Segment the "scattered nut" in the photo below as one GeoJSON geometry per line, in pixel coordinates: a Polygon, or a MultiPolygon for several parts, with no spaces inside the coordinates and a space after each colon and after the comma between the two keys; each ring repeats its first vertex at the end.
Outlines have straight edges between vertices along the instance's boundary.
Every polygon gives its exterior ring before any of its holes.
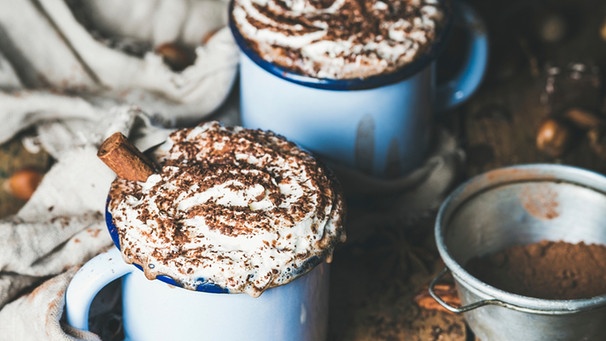
{"type": "Polygon", "coordinates": [[[600,26],[600,36],[602,39],[602,40],[606,41],[606,17],[602,22],[600,26]]]}
{"type": "Polygon", "coordinates": [[[585,130],[592,129],[603,125],[605,121],[601,119],[601,118],[589,111],[578,108],[571,108],[564,113],[563,117],[578,128],[585,130]]]}
{"type": "MultiPolygon", "coordinates": [[[[434,286],[434,292],[446,302],[450,305],[455,306],[460,306],[461,304],[460,298],[458,296],[456,289],[453,284],[439,283],[434,286]]],[[[428,310],[441,311],[451,313],[451,312],[438,303],[434,298],[430,296],[427,288],[425,288],[414,296],[414,300],[417,305],[422,309],[428,310]]]]}
{"type": "Polygon", "coordinates": [[[606,139],[605,128],[602,126],[591,129],[588,131],[587,136],[589,141],[589,145],[592,150],[596,155],[602,159],[606,159],[606,139]]]}
{"type": "Polygon", "coordinates": [[[3,186],[6,191],[10,193],[15,197],[22,200],[28,200],[32,195],[41,181],[43,177],[43,173],[37,170],[29,168],[24,168],[13,173],[9,179],[5,182],[3,186]]]}
{"type": "Polygon", "coordinates": [[[165,63],[174,71],[182,71],[187,67],[194,64],[196,57],[195,52],[191,49],[177,43],[169,42],[160,45],[156,47],[155,51],[158,55],[162,56],[165,63]]]}
{"type": "Polygon", "coordinates": [[[558,157],[564,154],[570,143],[572,133],[570,128],[564,123],[559,120],[552,118],[547,118],[540,126],[536,138],[536,145],[539,150],[553,157],[558,157]]]}
{"type": "Polygon", "coordinates": [[[537,30],[537,34],[539,39],[546,43],[557,43],[565,39],[569,32],[569,24],[565,17],[559,13],[553,12],[544,13],[536,19],[537,30]]]}

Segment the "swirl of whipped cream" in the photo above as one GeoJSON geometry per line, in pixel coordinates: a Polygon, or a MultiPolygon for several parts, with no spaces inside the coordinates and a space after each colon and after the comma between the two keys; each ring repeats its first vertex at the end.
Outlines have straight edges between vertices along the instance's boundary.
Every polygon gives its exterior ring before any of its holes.
{"type": "Polygon", "coordinates": [[[317,78],[340,79],[363,78],[395,71],[413,61],[431,46],[443,21],[444,13],[441,2],[436,0],[256,0],[234,0],[232,18],[238,29],[250,47],[264,59],[296,72],[317,78]]]}
{"type": "Polygon", "coordinates": [[[162,167],[160,173],[151,175],[144,183],[117,178],[113,183],[108,207],[119,235],[122,253],[126,261],[141,265],[150,280],[159,275],[168,275],[186,288],[194,290],[200,285],[214,284],[233,293],[244,292],[256,297],[266,289],[286,283],[305,273],[321,261],[330,261],[335,244],[345,239],[342,223],[344,211],[342,197],[333,179],[310,154],[271,132],[225,127],[216,122],[210,122],[199,126],[175,131],[159,149],[157,158],[162,167]]]}

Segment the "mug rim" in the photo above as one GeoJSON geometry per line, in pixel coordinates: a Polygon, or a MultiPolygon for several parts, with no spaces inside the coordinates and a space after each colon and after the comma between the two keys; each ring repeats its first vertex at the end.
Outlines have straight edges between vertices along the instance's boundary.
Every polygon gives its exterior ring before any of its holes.
{"type": "Polygon", "coordinates": [[[441,53],[444,49],[445,45],[453,24],[453,12],[451,0],[438,0],[444,10],[444,23],[438,31],[433,42],[427,50],[423,51],[422,55],[394,71],[388,73],[375,75],[363,78],[352,78],[342,79],[322,78],[312,77],[295,71],[265,60],[251,48],[233,20],[233,11],[235,0],[230,0],[228,11],[228,26],[236,43],[242,52],[258,66],[273,75],[281,79],[300,85],[316,89],[345,91],[346,90],[367,90],[397,83],[406,79],[416,74],[425,68],[435,60],[441,53]]]}
{"type": "MultiPolygon", "coordinates": [[[[105,220],[108,231],[113,242],[116,248],[121,251],[120,241],[118,232],[117,228],[113,222],[113,218],[109,208],[110,197],[108,196],[106,201],[105,210],[105,220]]],[[[202,278],[202,283],[198,285],[194,291],[218,294],[231,294],[228,289],[220,286],[213,283],[208,283],[202,278]]],[[[167,275],[159,275],[154,278],[156,279],[179,288],[183,288],[183,285],[171,277],[167,275]]],[[[143,267],[139,264],[135,263],[132,263],[138,270],[143,271],[143,267]]]]}
{"type": "MultiPolygon", "coordinates": [[[[113,243],[117,249],[121,252],[121,248],[119,235],[117,227],[113,222],[113,217],[109,209],[110,196],[108,195],[106,200],[105,209],[105,223],[113,243]]],[[[213,283],[209,283],[205,278],[198,278],[201,283],[197,285],[194,291],[215,294],[247,294],[243,292],[230,292],[229,289],[213,283]]],[[[302,277],[305,276],[312,271],[318,266],[325,261],[325,258],[317,256],[313,256],[307,260],[301,268],[299,274],[285,285],[302,277]]],[[[185,290],[190,290],[183,287],[183,285],[169,275],[157,275],[155,279],[185,290]]],[[[140,264],[132,263],[137,269],[143,272],[143,268],[140,264]]],[[[262,292],[278,287],[274,286],[266,289],[262,292]]]]}
{"type": "Polygon", "coordinates": [[[457,281],[468,290],[481,293],[481,296],[524,307],[541,310],[547,314],[551,311],[559,312],[566,311],[573,313],[597,308],[606,305],[606,293],[589,298],[571,299],[551,299],[537,298],[514,293],[495,287],[482,281],[469,273],[464,266],[452,257],[446,243],[446,238],[445,234],[447,221],[458,211],[459,207],[478,194],[505,185],[517,182],[544,181],[567,183],[591,189],[606,194],[606,176],[596,172],[573,166],[565,165],[535,163],[537,164],[523,164],[498,168],[477,175],[458,186],[442,203],[436,216],[434,232],[436,245],[440,256],[457,281]],[[499,177],[499,173],[507,175],[499,177]]]}

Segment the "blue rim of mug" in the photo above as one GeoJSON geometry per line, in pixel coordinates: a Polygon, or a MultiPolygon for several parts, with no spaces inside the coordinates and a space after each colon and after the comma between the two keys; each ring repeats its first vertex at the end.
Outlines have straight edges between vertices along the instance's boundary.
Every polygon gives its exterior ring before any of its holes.
{"type": "Polygon", "coordinates": [[[410,77],[426,67],[437,58],[444,48],[448,35],[451,30],[452,22],[452,11],[451,0],[438,0],[444,10],[444,23],[436,35],[435,41],[428,50],[424,51],[422,55],[407,65],[393,72],[364,78],[340,79],[318,78],[307,76],[289,69],[267,61],[260,57],[249,45],[238,29],[233,19],[233,9],[235,0],[231,0],[229,6],[228,25],[235,40],[242,52],[256,64],[266,71],[280,78],[293,83],[317,89],[332,90],[361,90],[370,89],[397,83],[410,77]]]}
{"type": "MultiPolygon", "coordinates": [[[[119,235],[117,228],[113,222],[113,218],[108,208],[110,198],[108,197],[106,202],[105,213],[105,219],[108,230],[112,240],[117,249],[121,251],[119,235]]],[[[210,293],[220,293],[225,294],[229,293],[229,290],[213,283],[209,283],[202,278],[200,280],[200,284],[196,287],[195,291],[205,292],[210,293]]],[[[177,287],[183,287],[183,285],[178,282],[171,277],[166,275],[159,275],[155,278],[161,281],[177,287]]],[[[139,264],[133,263],[134,266],[143,272],[143,267],[139,264]]]]}
{"type": "MultiPolygon", "coordinates": [[[[105,207],[105,220],[108,231],[113,242],[117,249],[121,250],[119,234],[117,228],[114,223],[112,215],[109,209],[109,203],[110,199],[108,195],[105,207]]],[[[230,293],[228,289],[207,281],[203,278],[199,279],[200,284],[196,287],[195,291],[219,294],[228,294],[230,293]]],[[[296,273],[293,273],[293,280],[300,276],[305,274],[321,263],[324,259],[323,257],[313,256],[306,261],[296,273]]],[[[159,275],[155,278],[161,281],[177,287],[182,287],[184,286],[170,276],[164,275],[159,275]]],[[[134,266],[143,272],[143,267],[139,264],[133,263],[134,266]]]]}

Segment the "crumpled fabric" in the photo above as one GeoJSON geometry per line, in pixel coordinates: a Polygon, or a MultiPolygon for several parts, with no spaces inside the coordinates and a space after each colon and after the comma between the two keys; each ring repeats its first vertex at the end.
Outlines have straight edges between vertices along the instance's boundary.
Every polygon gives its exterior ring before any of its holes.
{"type": "Polygon", "coordinates": [[[0,31],[0,88],[9,89],[32,88],[109,97],[127,103],[137,103],[164,125],[181,125],[195,123],[218,108],[228,95],[236,76],[239,51],[227,27],[227,2],[220,0],[167,0],[133,1],[105,0],[77,1],[63,0],[0,0],[0,31]],[[164,43],[186,44],[194,49],[196,57],[194,63],[181,71],[173,71],[153,49],[164,43]],[[146,47],[138,56],[117,47],[132,42],[146,47]],[[97,36],[96,32],[101,32],[112,41],[112,45],[97,36]]]}
{"type": "MultiPolygon", "coordinates": [[[[161,0],[139,1],[101,0],[80,1],[66,0],[0,0],[0,38],[0,144],[10,140],[26,129],[35,128],[36,143],[52,156],[54,162],[33,195],[17,214],[0,220],[0,237],[4,244],[0,251],[0,340],[96,340],[101,336],[76,330],[64,324],[64,292],[75,271],[87,260],[112,246],[103,217],[106,194],[115,175],[96,156],[98,146],[108,136],[117,131],[124,133],[143,151],[161,142],[174,127],[196,124],[219,110],[232,90],[237,71],[238,49],[227,27],[227,0],[161,0]],[[186,45],[195,53],[194,63],[177,72],[153,48],[166,43],[186,45]],[[139,53],[132,53],[133,45],[139,49],[139,53]]],[[[105,316],[112,304],[91,309],[91,315],[105,316]]]]}
{"type": "Polygon", "coordinates": [[[0,252],[0,340],[54,340],[73,339],[96,340],[99,336],[71,329],[62,322],[65,289],[74,272],[80,265],[112,245],[111,239],[107,233],[103,214],[106,196],[115,174],[96,157],[98,147],[102,141],[114,132],[119,131],[130,137],[138,148],[145,149],[163,142],[173,129],[153,126],[148,116],[135,106],[121,106],[104,109],[89,104],[81,99],[43,93],[24,93],[17,97],[10,98],[6,95],[0,95],[0,120],[9,124],[0,127],[4,139],[12,138],[10,132],[17,132],[28,127],[35,127],[40,144],[56,160],[28,202],[13,216],[0,220],[0,239],[4,241],[0,252]],[[52,103],[52,120],[47,110],[43,110],[38,101],[52,103]],[[76,116],[70,109],[75,106],[81,107],[76,116]]]}
{"type": "Polygon", "coordinates": [[[77,269],[73,268],[44,282],[28,295],[19,298],[4,307],[0,312],[1,330],[2,334],[0,338],[7,340],[27,340],[31,339],[44,340],[77,340],[96,341],[102,339],[97,335],[92,333],[74,329],[67,325],[59,323],[63,314],[64,294],[70,280],[77,269]]]}

